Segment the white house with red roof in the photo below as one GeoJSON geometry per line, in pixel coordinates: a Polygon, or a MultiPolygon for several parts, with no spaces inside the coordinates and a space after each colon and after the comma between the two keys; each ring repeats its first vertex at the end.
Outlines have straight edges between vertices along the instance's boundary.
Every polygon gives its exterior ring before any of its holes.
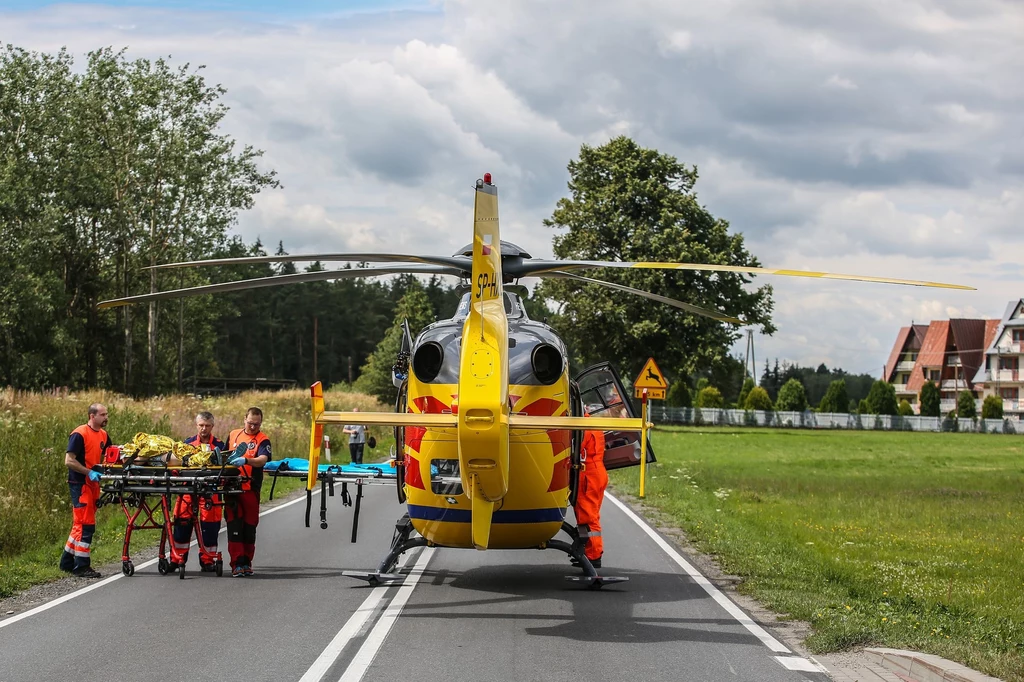
{"type": "Polygon", "coordinates": [[[993,394],[1003,399],[1004,416],[1020,418],[1024,411],[1024,383],[1022,379],[1021,370],[1024,363],[1024,298],[1009,302],[1001,321],[997,322],[996,328],[990,339],[986,339],[983,364],[979,367],[973,378],[974,384],[983,384],[985,397],[993,394]]]}

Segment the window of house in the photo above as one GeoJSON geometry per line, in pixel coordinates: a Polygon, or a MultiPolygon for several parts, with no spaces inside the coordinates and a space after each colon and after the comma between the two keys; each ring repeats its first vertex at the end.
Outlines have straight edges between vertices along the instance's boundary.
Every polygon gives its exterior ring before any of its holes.
{"type": "Polygon", "coordinates": [[[1004,370],[1014,370],[1018,369],[1018,357],[999,357],[999,369],[1004,370]]]}
{"type": "Polygon", "coordinates": [[[1018,393],[1019,389],[1016,387],[1004,387],[999,390],[999,394],[1001,398],[1009,400],[1016,400],[1018,397],[1018,393]]]}
{"type": "Polygon", "coordinates": [[[1019,342],[1024,341],[1024,329],[1012,329],[1012,338],[1013,342],[1019,342]]]}

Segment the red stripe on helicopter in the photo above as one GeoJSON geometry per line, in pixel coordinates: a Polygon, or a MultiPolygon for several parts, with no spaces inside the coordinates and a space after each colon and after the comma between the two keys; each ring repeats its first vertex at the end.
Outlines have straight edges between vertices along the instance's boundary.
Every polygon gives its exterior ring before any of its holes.
{"type": "MultiPolygon", "coordinates": [[[[569,413],[562,407],[562,401],[548,398],[542,398],[522,408],[516,409],[519,412],[534,416],[548,416],[556,414],[560,416],[565,416],[569,413]]],[[[569,458],[565,457],[562,461],[555,463],[551,481],[547,492],[562,490],[569,486],[569,458]]],[[[556,457],[568,450],[570,446],[571,433],[567,430],[548,430],[547,435],[552,447],[552,455],[556,457]]]]}
{"type": "MultiPolygon", "coordinates": [[[[419,413],[439,414],[451,409],[441,401],[432,396],[425,396],[413,399],[413,404],[419,409],[419,413]]],[[[426,427],[409,426],[411,427],[406,427],[405,436],[406,445],[416,452],[420,452],[422,441],[426,433],[426,427]]],[[[412,408],[407,411],[413,413],[412,408]]]]}
{"type": "Polygon", "coordinates": [[[451,409],[450,406],[445,404],[438,399],[432,396],[423,396],[412,400],[413,404],[418,408],[420,413],[435,414],[440,414],[451,409]]]}
{"type": "Polygon", "coordinates": [[[422,478],[419,461],[410,454],[405,454],[405,480],[406,484],[414,488],[426,490],[422,478]]]}
{"type": "MultiPolygon", "coordinates": [[[[567,411],[563,409],[561,401],[548,398],[542,398],[531,403],[523,408],[518,408],[517,412],[533,416],[567,416],[567,411]]],[[[570,432],[566,430],[548,430],[547,435],[551,443],[554,457],[570,448],[570,432]]]]}
{"type": "Polygon", "coordinates": [[[418,453],[420,452],[423,437],[425,436],[426,431],[426,427],[410,426],[405,429],[405,443],[409,448],[418,453]]]}
{"type": "Polygon", "coordinates": [[[552,479],[547,492],[552,492],[565,489],[569,487],[570,458],[566,457],[555,464],[552,479]]]}

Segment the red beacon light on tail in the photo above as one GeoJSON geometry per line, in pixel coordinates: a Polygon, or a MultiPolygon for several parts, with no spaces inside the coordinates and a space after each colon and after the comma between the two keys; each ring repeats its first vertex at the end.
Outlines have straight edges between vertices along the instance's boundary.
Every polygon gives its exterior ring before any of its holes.
{"type": "Polygon", "coordinates": [[[483,182],[488,185],[492,184],[492,177],[490,173],[484,173],[483,178],[483,182]]]}

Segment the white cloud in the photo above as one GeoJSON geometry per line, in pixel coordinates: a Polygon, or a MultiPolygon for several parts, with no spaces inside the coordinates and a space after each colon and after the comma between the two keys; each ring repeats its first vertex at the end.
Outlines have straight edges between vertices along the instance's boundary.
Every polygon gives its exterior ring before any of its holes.
{"type": "Polygon", "coordinates": [[[207,64],[207,79],[228,87],[226,129],[239,140],[266,150],[264,162],[278,171],[285,189],[266,193],[240,221],[240,232],[273,248],[280,239],[289,251],[389,249],[449,254],[469,240],[473,179],[492,171],[502,196],[503,235],[539,256],[549,256],[552,232],[540,224],[566,190],[566,165],[582,143],[599,144],[621,133],[699,166],[698,196],[716,216],[729,220],[765,265],[959,282],[979,286],[977,293],[775,278],[778,333],[774,338],[758,337],[758,356],[842,366],[850,371],[881,369],[899,325],[962,313],[998,317],[1006,301],[1021,294],[1024,231],[1021,227],[1024,111],[1024,7],[1000,0],[954,3],[913,0],[735,0],[707,3],[524,0],[498,4],[457,0],[431,11],[295,18],[58,4],[37,11],[0,13],[7,34],[23,47],[52,52],[66,44],[76,55],[103,45],[129,45],[129,57],[171,55],[175,63],[207,64]]]}

